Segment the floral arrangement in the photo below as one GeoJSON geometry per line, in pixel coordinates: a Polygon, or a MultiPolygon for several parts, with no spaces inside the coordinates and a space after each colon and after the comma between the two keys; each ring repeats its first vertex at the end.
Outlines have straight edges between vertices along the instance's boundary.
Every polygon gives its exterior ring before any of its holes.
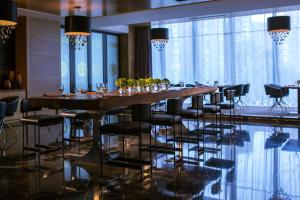
{"type": "Polygon", "coordinates": [[[137,85],[137,80],[133,79],[128,79],[127,82],[127,86],[130,87],[136,87],[137,85]]]}
{"type": "Polygon", "coordinates": [[[119,87],[120,88],[126,88],[127,86],[127,79],[125,78],[119,78],[115,83],[115,85],[119,87]]]}
{"type": "Polygon", "coordinates": [[[120,88],[120,92],[124,93],[124,90],[127,89],[130,94],[133,91],[143,92],[144,90],[151,91],[153,90],[151,89],[158,90],[162,88],[161,85],[165,85],[164,86],[163,88],[168,89],[168,84],[169,86],[170,82],[167,78],[160,80],[162,79],[155,79],[151,78],[139,79],[138,80],[132,79],[120,78],[114,83],[120,88]]]}

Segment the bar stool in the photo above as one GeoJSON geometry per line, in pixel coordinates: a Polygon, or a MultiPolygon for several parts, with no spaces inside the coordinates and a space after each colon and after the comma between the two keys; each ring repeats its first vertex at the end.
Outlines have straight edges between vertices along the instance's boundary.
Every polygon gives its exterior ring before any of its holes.
{"type": "Polygon", "coordinates": [[[108,124],[102,125],[100,128],[100,149],[102,150],[102,136],[107,134],[108,136],[112,134],[117,135],[122,137],[122,150],[121,154],[117,153],[116,155],[110,156],[106,161],[102,161],[104,156],[103,151],[102,151],[101,162],[101,175],[103,171],[103,163],[114,166],[125,167],[123,168],[140,169],[141,171],[141,181],[143,184],[143,179],[149,179],[148,175],[152,174],[152,156],[150,156],[150,161],[146,160],[143,160],[142,155],[143,150],[142,149],[142,134],[147,133],[151,136],[150,131],[151,133],[151,124],[149,123],[151,115],[151,106],[148,104],[139,104],[130,107],[132,114],[132,121],[124,121],[108,124]],[[126,156],[125,145],[125,136],[133,136],[138,137],[138,155],[139,153],[138,159],[131,157],[126,156]],[[150,174],[146,172],[150,169],[150,174]],[[143,174],[147,174],[145,178],[143,174]]]}
{"type": "Polygon", "coordinates": [[[41,145],[41,134],[40,129],[43,127],[47,127],[61,124],[62,137],[61,139],[62,147],[61,145],[62,153],[62,157],[64,157],[64,119],[62,116],[56,115],[48,115],[42,114],[36,115],[36,111],[40,111],[41,109],[40,108],[32,107],[29,99],[23,99],[21,102],[21,112],[24,116],[19,120],[22,122],[23,126],[23,155],[25,158],[25,151],[31,151],[35,152],[36,159],[38,160],[38,168],[40,168],[40,154],[49,152],[54,151],[60,149],[59,147],[54,147],[43,145],[41,145]],[[28,126],[33,126],[34,128],[34,139],[33,137],[34,143],[32,148],[28,144],[28,126]],[[42,151],[41,152],[41,148],[46,149],[42,151]],[[33,111],[34,115],[30,115],[33,111]],[[25,144],[26,141],[26,146],[25,144]]]}
{"type": "Polygon", "coordinates": [[[17,143],[18,134],[17,136],[17,130],[13,128],[10,124],[5,121],[5,118],[13,116],[17,110],[18,105],[19,101],[19,97],[17,96],[11,96],[13,97],[8,97],[0,99],[0,102],[4,102],[6,103],[5,116],[3,120],[2,121],[3,128],[7,129],[5,131],[5,132],[0,131],[1,140],[2,144],[3,144],[1,148],[3,157],[7,156],[6,155],[7,150],[17,143]],[[13,134],[12,137],[14,140],[10,145],[8,140],[10,136],[10,134],[13,134]],[[10,131],[10,132],[8,131],[9,129],[10,131]]]}
{"type": "Polygon", "coordinates": [[[87,134],[86,131],[86,127],[91,117],[90,113],[88,111],[80,110],[63,110],[59,115],[70,121],[70,134],[69,138],[64,138],[65,141],[74,142],[78,142],[78,143],[82,142],[79,140],[83,137],[80,136],[80,132],[81,128],[85,133],[84,136],[88,135],[87,134]]]}
{"type": "Polygon", "coordinates": [[[176,162],[176,152],[181,152],[183,148],[177,147],[176,146],[176,142],[178,142],[182,145],[182,117],[179,115],[182,110],[182,100],[178,98],[176,99],[168,99],[167,102],[167,107],[166,112],[161,114],[162,113],[156,114],[158,113],[152,113],[150,122],[153,126],[154,124],[155,145],[152,145],[151,148],[153,152],[162,153],[166,155],[166,159],[168,154],[173,154],[174,158],[173,157],[174,166],[175,168],[176,162]],[[155,126],[165,126],[165,146],[157,145],[157,127],[155,126]],[[173,131],[173,137],[168,137],[168,127],[172,127],[173,131]],[[176,126],[180,125],[180,131],[179,136],[180,137],[176,136],[176,126]],[[173,147],[169,147],[167,144],[172,143],[173,147]]]}

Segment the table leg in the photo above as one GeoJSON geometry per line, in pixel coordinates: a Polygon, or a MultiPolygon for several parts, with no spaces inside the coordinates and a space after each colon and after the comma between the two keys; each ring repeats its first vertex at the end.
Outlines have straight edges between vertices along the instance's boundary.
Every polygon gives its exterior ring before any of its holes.
{"type": "Polygon", "coordinates": [[[80,158],[79,160],[85,162],[89,162],[87,163],[99,165],[101,162],[101,151],[99,143],[100,139],[100,129],[99,131],[100,126],[100,122],[102,115],[98,113],[96,114],[97,113],[93,114],[93,142],[92,147],[87,154],[80,158]]]}

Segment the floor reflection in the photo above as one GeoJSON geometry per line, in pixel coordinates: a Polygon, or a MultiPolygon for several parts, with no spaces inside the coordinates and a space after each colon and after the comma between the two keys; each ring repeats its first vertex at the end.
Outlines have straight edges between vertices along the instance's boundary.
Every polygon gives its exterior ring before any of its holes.
{"type": "MultiPolygon", "coordinates": [[[[201,158],[197,152],[188,150],[198,145],[184,143],[182,155],[186,162],[178,163],[175,168],[173,163],[165,161],[173,157],[157,154],[153,159],[152,179],[146,170],[137,170],[105,165],[101,176],[99,167],[76,161],[72,155],[84,155],[91,146],[90,141],[79,146],[75,145],[66,152],[63,167],[61,154],[55,152],[42,156],[42,166],[40,170],[34,169],[34,159],[27,160],[7,158],[1,160],[0,185],[1,190],[0,199],[92,199],[96,200],[127,199],[204,199],[211,200],[215,199],[242,200],[300,199],[300,154],[299,129],[283,127],[275,128],[266,126],[240,125],[235,132],[225,131],[224,136],[218,143],[220,149],[216,152],[206,152],[201,158]]],[[[128,137],[125,146],[127,154],[133,155],[137,154],[136,139],[128,137]]],[[[115,135],[109,138],[105,138],[105,142],[111,145],[111,153],[118,150],[120,141],[115,135]]],[[[215,147],[214,138],[207,138],[203,141],[208,148],[215,147]]],[[[192,131],[195,124],[184,124],[192,131]]],[[[163,142],[165,132],[161,131],[160,135],[163,142]]]]}

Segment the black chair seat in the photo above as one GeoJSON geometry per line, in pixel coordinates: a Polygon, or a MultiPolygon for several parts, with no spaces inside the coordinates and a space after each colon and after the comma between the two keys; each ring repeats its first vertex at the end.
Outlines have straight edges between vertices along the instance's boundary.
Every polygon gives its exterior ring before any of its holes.
{"type": "Polygon", "coordinates": [[[149,123],[139,122],[120,122],[116,123],[104,125],[100,127],[100,131],[103,133],[111,133],[118,134],[135,135],[139,134],[142,132],[150,132],[151,130],[151,126],[149,123]]]}
{"type": "Polygon", "coordinates": [[[177,115],[161,114],[153,114],[151,118],[151,124],[156,125],[172,125],[181,123],[182,118],[181,117],[177,115]]]}
{"type": "Polygon", "coordinates": [[[58,124],[63,122],[64,120],[65,119],[61,116],[55,115],[32,115],[34,116],[22,117],[20,120],[21,122],[32,125],[45,126],[58,124]]]}
{"type": "Polygon", "coordinates": [[[60,115],[66,118],[74,119],[83,120],[87,120],[91,118],[90,114],[89,113],[89,112],[82,110],[65,110],[61,112],[60,115]]]}
{"type": "Polygon", "coordinates": [[[221,103],[217,105],[220,106],[221,109],[226,110],[234,109],[234,105],[233,104],[225,103],[221,103]]]}
{"type": "Polygon", "coordinates": [[[221,107],[218,105],[211,104],[210,104],[203,105],[203,109],[202,107],[203,112],[208,113],[212,113],[219,112],[221,111],[221,107]]]}
{"type": "Polygon", "coordinates": [[[203,114],[203,111],[201,110],[196,111],[198,110],[196,109],[189,109],[185,110],[182,110],[180,114],[181,117],[189,119],[196,119],[203,114]]]}

